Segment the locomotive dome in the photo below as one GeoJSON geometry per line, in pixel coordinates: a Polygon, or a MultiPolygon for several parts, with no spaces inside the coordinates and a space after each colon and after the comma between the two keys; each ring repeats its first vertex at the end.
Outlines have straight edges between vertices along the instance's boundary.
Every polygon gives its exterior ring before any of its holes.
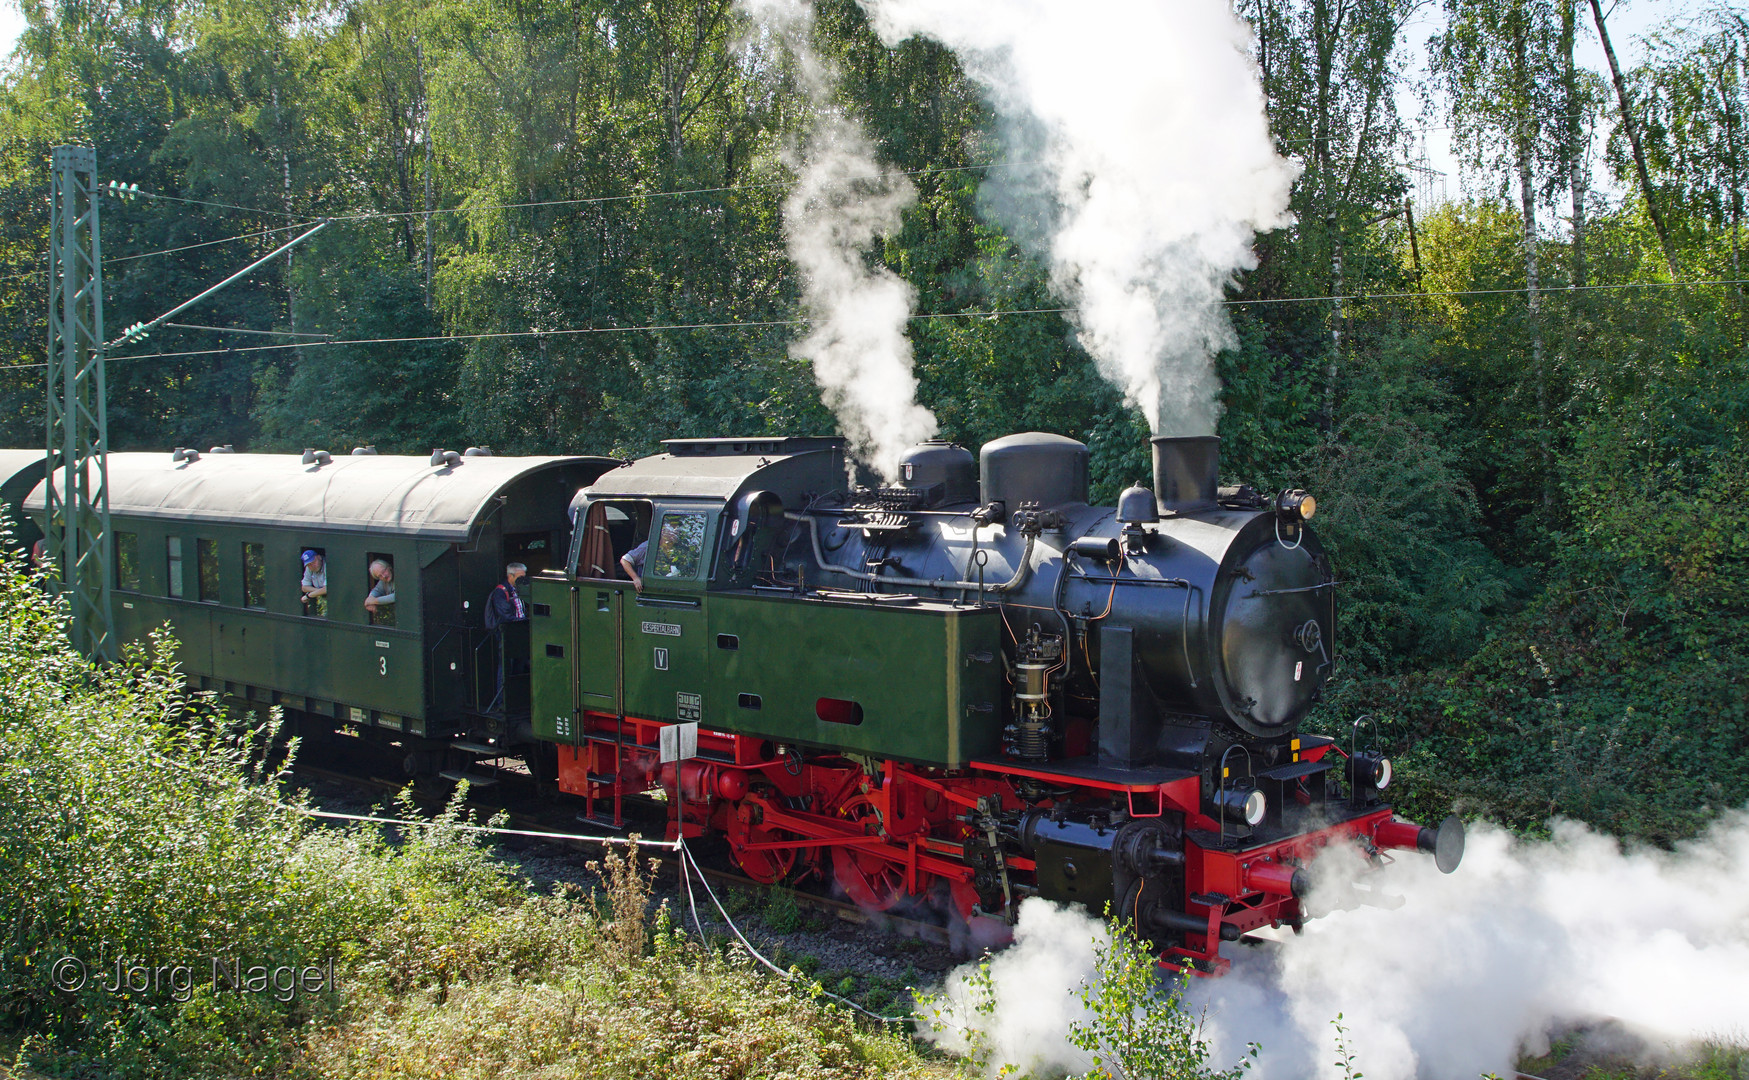
{"type": "Polygon", "coordinates": [[[1026,503],[1036,503],[1045,507],[1087,502],[1089,489],[1089,449],[1084,443],[1059,435],[1027,431],[985,443],[980,452],[981,486],[984,501],[1003,503],[1011,513],[1026,503]]]}

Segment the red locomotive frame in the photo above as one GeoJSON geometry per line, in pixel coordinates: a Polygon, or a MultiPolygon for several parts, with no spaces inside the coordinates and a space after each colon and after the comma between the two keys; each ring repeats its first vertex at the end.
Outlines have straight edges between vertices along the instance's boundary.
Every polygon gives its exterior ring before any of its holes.
{"type": "MultiPolygon", "coordinates": [[[[671,722],[586,712],[579,742],[558,747],[558,788],[586,799],[592,815],[603,800],[612,812],[594,820],[620,826],[625,795],[661,787],[672,805],[665,838],[721,836],[744,873],[763,884],[818,875],[866,910],[887,911],[907,903],[923,903],[966,921],[982,915],[965,844],[979,834],[969,819],[980,809],[1023,810],[1013,782],[1030,777],[1064,785],[1062,774],[1009,761],[975,761],[967,770],[946,771],[885,760],[873,774],[851,759],[825,754],[811,761],[760,738],[700,728],[697,757],[677,764],[659,762],[658,733],[671,722]]],[[[1301,868],[1331,843],[1355,843],[1373,857],[1382,849],[1425,849],[1427,829],[1395,819],[1389,807],[1378,807],[1313,830],[1238,851],[1210,848],[1185,837],[1183,912],[1206,921],[1206,930],[1186,932],[1161,960],[1216,973],[1231,965],[1219,953],[1220,943],[1264,926],[1299,925],[1307,882],[1301,868]]],[[[1182,813],[1185,831],[1219,833],[1222,824],[1204,814],[1196,776],[1159,784],[1128,784],[1090,779],[1076,781],[1078,797],[1122,798],[1132,819],[1182,813]]],[[[1023,890],[1037,868],[1035,861],[1009,853],[1004,866],[1023,890]]],[[[1317,763],[1332,747],[1322,742],[1295,758],[1317,763]]]]}

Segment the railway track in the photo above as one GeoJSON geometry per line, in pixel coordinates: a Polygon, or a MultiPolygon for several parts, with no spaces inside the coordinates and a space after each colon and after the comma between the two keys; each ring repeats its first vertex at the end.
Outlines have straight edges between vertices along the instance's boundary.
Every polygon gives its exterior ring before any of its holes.
{"type": "MultiPolygon", "coordinates": [[[[954,935],[948,928],[895,914],[865,911],[855,905],[805,890],[760,883],[733,871],[701,864],[697,867],[715,885],[728,885],[766,895],[787,893],[798,907],[829,916],[840,923],[901,939],[913,939],[950,950],[955,949],[954,935]]],[[[601,853],[602,845],[592,841],[588,826],[574,819],[569,808],[538,804],[530,783],[528,792],[515,790],[522,785],[507,785],[498,797],[488,797],[473,791],[467,805],[488,814],[506,813],[512,828],[564,835],[565,839],[544,837],[535,842],[593,855],[601,853]]],[[[382,796],[398,794],[406,784],[375,775],[362,775],[321,765],[298,762],[291,768],[291,780],[320,780],[382,796]]],[[[643,853],[656,861],[665,875],[671,876],[678,891],[680,882],[678,857],[668,849],[649,849],[643,853]]],[[[426,810],[440,809],[448,801],[448,792],[415,786],[415,799],[426,810]]],[[[643,824],[651,835],[660,836],[665,823],[652,814],[649,821],[629,821],[623,833],[599,835],[631,835],[643,824]]],[[[650,799],[646,811],[657,811],[663,804],[650,799]]]]}

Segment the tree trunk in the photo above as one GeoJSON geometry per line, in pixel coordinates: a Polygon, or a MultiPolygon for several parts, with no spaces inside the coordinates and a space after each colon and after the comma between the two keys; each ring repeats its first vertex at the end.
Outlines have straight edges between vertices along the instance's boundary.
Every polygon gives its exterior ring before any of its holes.
{"type": "MultiPolygon", "coordinates": [[[[279,130],[282,148],[280,152],[282,177],[282,205],[288,222],[293,220],[292,180],[288,152],[283,149],[285,139],[284,118],[280,110],[280,93],[277,86],[271,90],[271,101],[275,115],[275,123],[279,130]]],[[[291,331],[295,334],[297,330],[295,303],[292,280],[293,265],[293,251],[289,249],[285,252],[285,278],[288,322],[291,331]]],[[[301,348],[298,353],[301,360],[301,348]]]]}
{"type": "Polygon", "coordinates": [[[1628,136],[1637,175],[1649,214],[1660,242],[1672,280],[1680,280],[1673,246],[1666,226],[1654,197],[1642,147],[1634,120],[1623,78],[1606,27],[1599,0],[1589,0],[1602,45],[1605,52],[1618,100],[1623,127],[1628,136]]]}
{"type": "Polygon", "coordinates": [[[1586,283],[1585,238],[1585,197],[1587,188],[1582,162],[1584,151],[1582,136],[1583,128],[1581,112],[1582,104],[1575,61],[1575,46],[1577,17],[1576,0],[1571,0],[1563,7],[1562,18],[1561,43],[1565,67],[1564,76],[1564,94],[1567,113],[1567,126],[1565,152],[1572,209],[1571,283],[1574,288],[1583,288],[1586,283]]]}
{"type": "Polygon", "coordinates": [[[1519,22],[1514,37],[1514,56],[1517,77],[1524,93],[1517,124],[1518,130],[1515,146],[1521,194],[1527,307],[1532,346],[1532,373],[1536,386],[1540,454],[1543,466],[1542,499],[1545,509],[1552,505],[1549,398],[1543,335],[1540,319],[1540,288],[1537,242],[1536,197],[1534,166],[1535,120],[1529,94],[1532,78],[1528,53],[1527,28],[1519,22]]]}
{"type": "Polygon", "coordinates": [[[1324,391],[1322,426],[1327,433],[1334,433],[1338,379],[1340,375],[1344,334],[1342,318],[1345,282],[1343,259],[1344,254],[1337,213],[1331,205],[1325,213],[1326,233],[1331,247],[1330,310],[1329,314],[1330,344],[1324,391]]]}
{"type": "Polygon", "coordinates": [[[422,130],[424,201],[423,229],[424,233],[423,266],[425,300],[428,308],[432,305],[434,276],[433,230],[434,193],[432,175],[433,169],[433,151],[429,101],[427,94],[422,48],[416,34],[411,37],[418,88],[418,107],[422,130]]]}

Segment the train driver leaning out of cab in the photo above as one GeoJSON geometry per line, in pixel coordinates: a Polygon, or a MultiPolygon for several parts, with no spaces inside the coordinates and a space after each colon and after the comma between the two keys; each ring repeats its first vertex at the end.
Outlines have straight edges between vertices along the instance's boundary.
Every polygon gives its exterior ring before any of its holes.
{"type": "Polygon", "coordinates": [[[373,584],[363,606],[374,616],[389,613],[379,612],[380,607],[395,604],[395,589],[392,566],[385,559],[377,559],[370,562],[369,571],[373,584]]]}
{"type": "Polygon", "coordinates": [[[327,591],[325,567],[325,559],[321,553],[313,549],[307,549],[302,552],[301,559],[303,567],[301,583],[302,601],[307,613],[321,614],[324,610],[327,591]]]}
{"type": "Polygon", "coordinates": [[[649,540],[645,539],[620,558],[620,566],[633,583],[636,591],[641,593],[644,585],[642,574],[645,562],[649,540]]]}

